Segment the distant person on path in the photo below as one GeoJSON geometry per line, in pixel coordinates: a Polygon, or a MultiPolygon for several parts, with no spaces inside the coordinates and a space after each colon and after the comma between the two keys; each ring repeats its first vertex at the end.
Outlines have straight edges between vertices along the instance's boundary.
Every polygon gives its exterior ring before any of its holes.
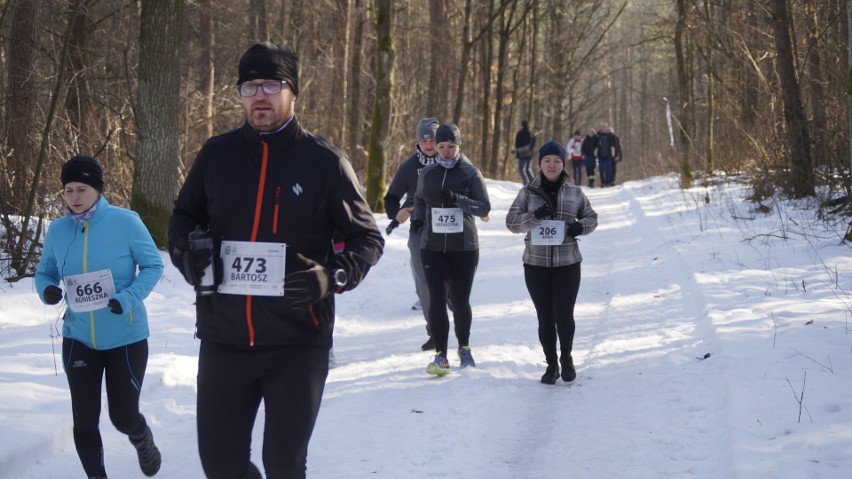
{"type": "Polygon", "coordinates": [[[418,232],[422,231],[421,255],[430,295],[430,309],[429,322],[436,349],[434,360],[427,367],[427,374],[446,375],[451,371],[447,358],[449,327],[447,308],[448,293],[452,301],[455,330],[461,367],[476,366],[469,343],[472,317],[469,300],[479,259],[479,244],[475,217],[488,218],[491,207],[482,173],[459,151],[463,141],[458,127],[452,123],[444,123],[437,129],[436,138],[439,156],[434,164],[423,169],[418,180],[411,228],[418,232]]]}
{"type": "Polygon", "coordinates": [[[598,140],[596,130],[590,128],[586,135],[583,139],[581,147],[581,152],[583,156],[586,168],[587,181],[590,188],[594,188],[596,161],[597,163],[596,153],[598,145],[598,140]]]}
{"type": "Polygon", "coordinates": [[[566,152],[571,161],[573,173],[573,181],[576,186],[580,186],[581,184],[584,162],[584,158],[581,150],[583,140],[581,130],[577,129],[574,133],[574,136],[567,142],[566,152]]]}
{"type": "Polygon", "coordinates": [[[105,377],[109,417],[116,429],[127,436],[136,450],[141,470],[147,476],[154,476],[160,470],[161,456],[145,418],[139,411],[139,401],[147,365],[149,328],[144,300],[160,280],[164,267],[158,250],[150,234],[137,213],[109,204],[103,195],[104,183],[102,169],[93,157],[75,156],[62,166],[61,177],[66,205],[64,216],[53,221],[49,226],[35,277],[35,284],[43,303],[54,305],[65,299],[67,305],[63,318],[62,359],[70,390],[75,448],[88,478],[106,478],[103,445],[99,429],[101,410],[102,383],[105,377]],[[60,281],[64,281],[66,292],[59,287],[60,281]]]}
{"type": "MultiPolygon", "coordinates": [[[[438,154],[435,137],[439,124],[438,120],[432,117],[420,119],[416,129],[415,153],[402,163],[393,178],[384,199],[384,205],[388,218],[402,224],[406,223],[410,218],[414,208],[414,199],[420,171],[427,166],[434,164],[438,154]],[[403,196],[406,200],[401,204],[403,196]]],[[[427,340],[420,348],[425,351],[433,350],[435,347],[428,321],[430,309],[429,304],[429,291],[421,259],[420,246],[421,235],[410,227],[408,239],[408,248],[410,252],[410,263],[415,284],[416,293],[419,299],[418,303],[423,312],[426,322],[427,340]]]]}
{"type": "Polygon", "coordinates": [[[602,122],[599,126],[597,134],[598,142],[597,154],[599,162],[602,187],[614,186],[614,165],[621,160],[622,152],[619,138],[611,131],[608,123],[602,122]]]}
{"type": "Polygon", "coordinates": [[[528,123],[525,119],[522,123],[522,128],[516,134],[513,152],[517,158],[519,174],[523,185],[527,185],[532,179],[531,162],[533,154],[533,150],[535,143],[535,138],[533,134],[529,129],[528,123]]]}
{"type": "Polygon", "coordinates": [[[172,261],[191,284],[205,284],[205,270],[213,261],[216,290],[196,297],[196,334],[200,341],[197,382],[197,438],[202,468],[207,478],[261,478],[259,470],[251,461],[252,431],[262,402],[265,415],[262,451],[263,464],[268,478],[305,478],[308,448],[328,374],[335,315],[335,295],[357,287],[382,254],[384,241],[364,197],[363,190],[345,154],[303,128],[295,113],[299,90],[298,57],[290,48],[263,41],[250,47],[239,60],[237,87],[246,122],[239,128],[207,140],[197,156],[178,195],[169,226],[169,249],[172,261]],[[189,235],[195,231],[208,231],[213,240],[212,249],[192,249],[189,235]],[[332,248],[335,231],[344,243],[343,250],[335,255],[332,248]]]}
{"type": "Polygon", "coordinates": [[[540,382],[554,385],[561,374],[562,381],[571,382],[577,377],[572,355],[573,341],[575,331],[574,308],[580,285],[582,258],[576,237],[593,232],[597,226],[597,217],[582,189],[566,181],[565,164],[565,150],[557,141],[548,141],[539,150],[540,171],[531,184],[521,189],[507,213],[506,226],[514,233],[525,233],[525,250],[523,256],[525,282],[536,310],[538,321],[538,333],[548,367],[540,382]],[[557,336],[561,355],[557,357],[557,336]]]}

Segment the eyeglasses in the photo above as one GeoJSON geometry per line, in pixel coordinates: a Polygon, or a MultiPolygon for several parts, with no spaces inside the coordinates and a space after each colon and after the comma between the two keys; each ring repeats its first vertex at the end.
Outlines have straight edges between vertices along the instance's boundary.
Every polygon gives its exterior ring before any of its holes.
{"type": "Polygon", "coordinates": [[[239,94],[243,97],[251,97],[256,95],[259,87],[261,88],[266,95],[274,95],[280,93],[284,85],[288,82],[286,81],[272,81],[260,83],[243,83],[237,86],[239,94]]]}

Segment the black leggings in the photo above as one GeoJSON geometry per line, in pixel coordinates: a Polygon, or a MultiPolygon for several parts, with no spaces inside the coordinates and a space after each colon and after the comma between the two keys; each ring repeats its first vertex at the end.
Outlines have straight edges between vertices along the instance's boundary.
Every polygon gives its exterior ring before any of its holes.
{"type": "Polygon", "coordinates": [[[248,477],[252,432],[261,399],[265,407],[265,423],[262,454],[265,471],[269,479],[305,478],[308,446],[318,413],[328,371],[329,354],[327,349],[318,347],[292,346],[253,349],[237,348],[226,345],[202,341],[200,346],[197,388],[197,425],[200,457],[206,478],[229,479],[248,477]]]}
{"type": "Polygon", "coordinates": [[[148,360],[148,344],[146,340],[108,350],[95,350],[74,339],[63,338],[63,364],[68,381],[71,395],[73,420],[73,434],[76,448],[88,476],[105,475],[100,452],[103,446],[99,428],[99,421],[101,410],[101,386],[105,374],[109,416],[111,421],[118,431],[133,438],[139,438],[145,434],[147,423],[139,411],[139,398],[148,360]]]}
{"type": "Polygon", "coordinates": [[[540,341],[548,364],[556,364],[558,359],[556,344],[558,335],[562,358],[571,355],[575,331],[574,308],[579,289],[581,274],[580,262],[568,266],[553,268],[528,265],[524,265],[525,279],[526,285],[536,310],[539,324],[538,331],[540,341]]]}
{"type": "Polygon", "coordinates": [[[447,313],[447,296],[452,301],[455,332],[459,346],[468,346],[472,319],[472,313],[469,300],[479,258],[479,251],[440,252],[425,250],[420,251],[429,291],[430,300],[429,323],[437,352],[447,353],[449,329],[449,317],[447,313]]]}

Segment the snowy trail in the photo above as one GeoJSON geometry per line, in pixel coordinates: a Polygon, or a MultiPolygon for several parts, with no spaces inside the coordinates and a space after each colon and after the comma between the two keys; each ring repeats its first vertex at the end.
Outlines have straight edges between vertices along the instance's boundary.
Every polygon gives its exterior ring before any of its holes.
{"type": "MultiPolygon", "coordinates": [[[[852,335],[851,256],[847,245],[838,246],[836,232],[813,220],[808,209],[778,204],[772,216],[751,213],[741,184],[726,181],[681,192],[674,175],[586,191],[599,216],[598,231],[581,238],[582,280],[576,311],[577,328],[574,349],[578,381],[550,386],[538,382],[545,368],[534,310],[523,280],[523,238],[505,229],[505,214],[520,187],[517,183],[487,180],[493,208],[491,222],[480,222],[480,263],[471,298],[474,314],[471,343],[478,367],[459,371],[454,334],[449,335],[451,376],[437,379],[424,373],[431,354],[419,350],[426,337],[422,313],[410,309],[415,299],[404,225],[388,237],[384,256],[358,290],[339,296],[334,352],[339,365],[330,373],[308,456],[308,477],[315,479],[363,478],[589,479],[629,477],[633,479],[800,479],[846,479],[852,466],[852,335]],[[805,394],[799,421],[798,394],[805,394]]],[[[62,309],[40,305],[30,279],[0,287],[0,478],[52,479],[82,477],[74,448],[67,382],[49,339],[62,309]]],[[[194,293],[162,254],[167,264],[163,278],[146,302],[151,325],[150,356],[141,404],[165,459],[158,478],[203,478],[196,445],[195,413],[198,340],[193,338],[194,293]]],[[[128,439],[111,427],[105,407],[101,419],[109,477],[142,477],[128,439]]],[[[251,460],[260,466],[264,414],[258,414],[251,460]]],[[[388,220],[377,215],[382,229],[388,220]]]]}
{"type": "MultiPolygon", "coordinates": [[[[624,460],[633,465],[632,477],[726,477],[729,469],[724,388],[713,362],[699,360],[715,342],[700,293],[687,266],[669,251],[664,235],[648,238],[646,232],[670,227],[665,221],[645,212],[648,200],[632,189],[620,188],[587,191],[602,223],[596,232],[582,239],[583,277],[576,313],[578,327],[574,345],[579,377],[575,384],[542,385],[537,381],[545,366],[537,339],[535,314],[524,285],[521,261],[522,237],[505,231],[505,214],[518,186],[500,183],[489,190],[495,207],[490,223],[479,223],[482,241],[481,260],[473,295],[474,319],[472,342],[479,366],[440,381],[430,380],[422,373],[429,356],[411,352],[422,335],[418,314],[410,315],[408,336],[400,333],[391,361],[383,363],[380,351],[364,370],[396,363],[394,373],[376,377],[376,387],[389,388],[422,389],[401,399],[424,398],[413,407],[396,405],[384,395],[364,400],[364,410],[352,410],[355,416],[369,415],[375,407],[402,410],[400,431],[374,431],[353,437],[346,424],[336,426],[348,432],[337,448],[334,429],[341,416],[328,411],[353,407],[352,396],[335,376],[353,374],[354,364],[332,371],[315,441],[336,452],[325,455],[323,447],[310,451],[317,477],[337,477],[333,457],[342,464],[365,463],[364,474],[402,467],[413,477],[454,477],[454,465],[465,460],[478,477],[541,477],[560,477],[555,471],[576,471],[575,477],[620,477],[624,460]],[[339,458],[340,450],[354,450],[368,456],[379,450],[383,461],[400,461],[395,465],[353,457],[339,458]],[[406,434],[407,449],[393,452],[394,434],[406,434]],[[406,414],[411,408],[423,413],[406,414]]],[[[396,301],[386,292],[402,289],[407,302],[413,295],[395,285],[408,278],[383,274],[384,265],[406,266],[407,254],[390,238],[385,258],[363,287],[388,294],[386,305],[396,301]],[[385,284],[376,288],[376,276],[385,284]]],[[[371,354],[349,346],[355,338],[337,334],[337,359],[371,354]]],[[[368,309],[350,302],[354,297],[341,299],[340,318],[348,318],[347,311],[368,309]]],[[[373,311],[375,318],[387,314],[401,325],[404,309],[373,311]]],[[[343,331],[348,320],[340,319],[343,331]]]]}

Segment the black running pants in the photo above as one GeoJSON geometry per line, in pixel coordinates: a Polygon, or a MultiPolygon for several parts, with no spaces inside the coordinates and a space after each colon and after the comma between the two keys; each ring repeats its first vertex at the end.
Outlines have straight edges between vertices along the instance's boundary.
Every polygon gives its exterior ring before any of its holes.
{"type": "Polygon", "coordinates": [[[557,364],[557,335],[559,342],[562,356],[571,355],[575,331],[574,308],[578,294],[581,277],[580,262],[572,265],[553,268],[528,265],[524,264],[525,279],[526,285],[536,310],[538,321],[538,335],[548,364],[557,364]]]}
{"type": "Polygon", "coordinates": [[[459,346],[469,346],[472,313],[469,300],[479,258],[479,251],[440,252],[425,250],[421,250],[421,256],[428,286],[430,300],[429,323],[437,351],[447,353],[449,329],[449,317],[447,311],[447,302],[448,294],[452,303],[455,332],[459,346]]]}
{"type": "Polygon", "coordinates": [[[264,468],[268,479],[304,478],[306,473],[306,460],[309,442],[318,413],[328,371],[329,354],[327,349],[319,347],[287,346],[249,349],[202,341],[200,345],[197,390],[197,425],[200,457],[206,477],[216,479],[232,479],[248,476],[252,431],[261,400],[264,404],[265,420],[262,452],[264,468]]]}
{"type": "Polygon", "coordinates": [[[102,474],[101,454],[102,440],[99,431],[102,385],[105,377],[109,416],[111,421],[118,431],[129,436],[139,437],[146,431],[147,423],[139,411],[139,399],[148,359],[148,344],[146,340],[107,350],[95,350],[74,339],[63,338],[63,363],[71,395],[74,442],[88,476],[102,474]]]}

